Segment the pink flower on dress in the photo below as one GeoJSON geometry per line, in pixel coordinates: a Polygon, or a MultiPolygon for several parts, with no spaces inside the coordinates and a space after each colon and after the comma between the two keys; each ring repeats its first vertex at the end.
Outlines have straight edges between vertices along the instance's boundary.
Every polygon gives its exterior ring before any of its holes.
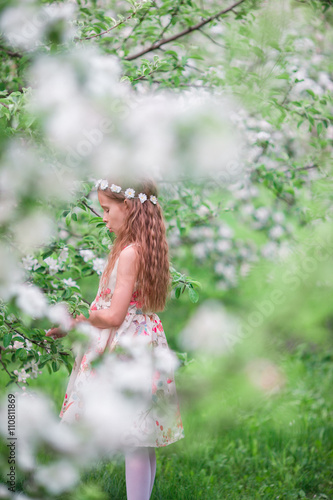
{"type": "Polygon", "coordinates": [[[157,327],[159,331],[163,331],[163,327],[161,321],[160,321],[157,326],[157,327]]]}
{"type": "Polygon", "coordinates": [[[87,356],[85,353],[84,355],[81,362],[81,366],[83,370],[86,370],[88,367],[89,366],[87,362],[87,356]]]}

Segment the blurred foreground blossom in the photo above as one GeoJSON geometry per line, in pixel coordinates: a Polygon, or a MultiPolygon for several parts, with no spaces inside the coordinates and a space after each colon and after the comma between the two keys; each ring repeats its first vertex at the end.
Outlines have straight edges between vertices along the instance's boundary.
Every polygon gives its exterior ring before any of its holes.
{"type": "Polygon", "coordinates": [[[63,459],[59,461],[48,466],[39,467],[35,475],[36,482],[42,485],[48,489],[48,491],[54,494],[60,494],[69,489],[73,488],[73,486],[79,482],[80,478],[79,472],[72,464],[69,460],[63,459]]]}
{"type": "Polygon", "coordinates": [[[66,25],[62,24],[62,30],[60,31],[62,36],[62,41],[70,40],[74,36],[75,31],[69,21],[73,19],[76,7],[73,2],[65,4],[48,4],[41,6],[36,2],[32,0],[23,2],[12,2],[12,6],[6,9],[3,14],[0,24],[1,31],[11,46],[26,50],[32,50],[43,44],[48,33],[65,21],[66,25]]]}
{"type": "Polygon", "coordinates": [[[63,329],[67,330],[70,328],[71,322],[71,317],[69,313],[68,312],[67,305],[64,303],[59,303],[49,306],[47,315],[48,315],[49,320],[53,323],[59,324],[63,329]]]}
{"type": "Polygon", "coordinates": [[[281,373],[279,369],[273,362],[268,359],[263,359],[260,358],[249,361],[246,366],[245,370],[252,384],[264,392],[269,394],[279,392],[286,383],[285,376],[281,373]]]}
{"type": "Polygon", "coordinates": [[[222,304],[212,298],[204,302],[196,311],[180,335],[180,341],[182,346],[186,349],[197,351],[199,353],[205,353],[217,356],[224,353],[231,351],[238,338],[238,333],[240,329],[239,321],[235,317],[228,313],[222,304]]]}
{"type": "MultiPolygon", "coordinates": [[[[46,444],[51,449],[64,455],[68,454],[77,458],[77,464],[83,461],[83,448],[84,444],[80,443],[79,435],[76,436],[70,429],[59,425],[59,420],[54,414],[51,400],[41,392],[28,392],[23,393],[15,393],[16,399],[16,419],[21,424],[17,426],[16,432],[19,445],[17,448],[16,457],[17,465],[21,470],[32,471],[36,468],[36,461],[35,456],[39,447],[46,444]]],[[[7,411],[6,398],[4,398],[1,405],[0,412],[0,431],[3,435],[7,435],[8,431],[5,416],[7,411]]]]}
{"type": "Polygon", "coordinates": [[[46,313],[47,307],[47,301],[45,297],[38,287],[31,285],[20,284],[13,291],[16,296],[16,300],[17,306],[21,308],[24,312],[34,318],[38,318],[42,317],[46,313]]]}

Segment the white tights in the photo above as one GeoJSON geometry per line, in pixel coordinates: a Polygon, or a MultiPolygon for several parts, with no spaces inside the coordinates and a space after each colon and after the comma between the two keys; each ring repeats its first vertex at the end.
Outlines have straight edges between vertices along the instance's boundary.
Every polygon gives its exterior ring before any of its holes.
{"type": "Polygon", "coordinates": [[[150,498],[154,482],[156,470],[156,457],[154,448],[142,447],[132,452],[126,454],[125,459],[126,480],[127,500],[149,500],[150,498]]]}

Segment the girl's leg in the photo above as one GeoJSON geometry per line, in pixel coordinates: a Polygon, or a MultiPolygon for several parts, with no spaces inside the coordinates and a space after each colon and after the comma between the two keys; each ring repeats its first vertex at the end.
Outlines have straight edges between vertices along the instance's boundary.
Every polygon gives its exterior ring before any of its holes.
{"type": "Polygon", "coordinates": [[[151,480],[151,468],[149,450],[148,448],[143,447],[137,449],[134,451],[126,454],[125,459],[126,480],[127,500],[149,500],[150,496],[151,480]]]}
{"type": "Polygon", "coordinates": [[[150,498],[152,491],[154,483],[156,471],[156,458],[155,449],[153,448],[149,448],[149,454],[151,473],[150,492],[150,494],[149,498],[150,498]]]}

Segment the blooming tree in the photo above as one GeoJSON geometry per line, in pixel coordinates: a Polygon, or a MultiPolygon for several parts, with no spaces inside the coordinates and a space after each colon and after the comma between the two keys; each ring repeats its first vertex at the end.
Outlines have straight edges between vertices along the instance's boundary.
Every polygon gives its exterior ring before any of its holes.
{"type": "MultiPolygon", "coordinates": [[[[222,297],[245,282],[259,262],[285,261],[297,244],[300,229],[331,219],[333,193],[326,188],[331,179],[332,121],[332,17],[330,0],[272,2],[261,0],[238,0],[222,8],[219,1],[194,2],[190,0],[50,2],[19,0],[1,3],[0,176],[0,271],[1,363],[8,390],[20,394],[25,392],[30,380],[42,374],[43,366],[54,373],[64,364],[70,374],[73,354],[61,341],[45,338],[45,331],[56,323],[68,331],[70,314],[88,313],[89,301],[80,290],[80,279],[101,274],[112,240],[100,217],[94,185],[97,179],[124,172],[153,174],[161,187],[160,197],[167,223],[167,233],[175,267],[186,270],[182,273],[172,267],[174,298],[180,298],[185,289],[192,303],[197,303],[199,283],[187,275],[188,261],[211,271],[216,289],[222,297]]],[[[31,489],[30,497],[60,493],[57,483],[47,483],[52,471],[69,471],[63,489],[73,487],[78,476],[65,460],[35,476],[40,489],[31,489]]],[[[235,344],[237,321],[214,303],[213,314],[200,307],[196,317],[210,325],[215,320],[229,326],[219,344],[222,352],[235,344]]],[[[190,336],[197,322],[195,318],[182,335],[184,348],[203,349],[202,335],[190,336]]],[[[33,457],[25,450],[19,460],[23,471],[34,470],[33,457]]],[[[37,427],[31,415],[23,441],[28,446],[29,427],[37,427]]],[[[75,437],[78,466],[84,444],[75,437]]],[[[73,331],[73,340],[83,342],[84,332],[73,331]]],[[[207,343],[209,353],[215,347],[214,327],[211,340],[207,343]]],[[[54,425],[53,417],[45,413],[45,425],[54,425]]],[[[49,437],[40,434],[36,442],[49,442],[49,437]]],[[[65,446],[59,453],[70,456],[65,446]]]]}

